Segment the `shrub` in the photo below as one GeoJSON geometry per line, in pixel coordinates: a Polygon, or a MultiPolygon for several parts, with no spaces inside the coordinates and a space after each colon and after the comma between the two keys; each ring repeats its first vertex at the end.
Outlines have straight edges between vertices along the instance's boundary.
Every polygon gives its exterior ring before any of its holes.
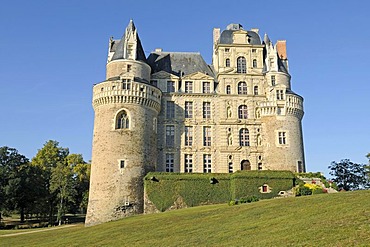
{"type": "Polygon", "coordinates": [[[309,188],[305,186],[299,186],[297,196],[303,196],[312,195],[312,190],[309,188]]]}
{"type": "Polygon", "coordinates": [[[240,203],[247,203],[257,201],[260,199],[272,198],[277,196],[279,191],[291,189],[294,186],[295,178],[292,172],[286,171],[240,171],[232,174],[221,174],[211,173],[201,174],[152,172],[147,174],[144,179],[145,192],[148,198],[155,206],[159,211],[165,211],[173,205],[178,198],[181,198],[185,205],[189,207],[207,204],[226,203],[230,205],[236,205],[240,203]],[[268,185],[271,191],[268,193],[261,193],[260,189],[264,184],[268,185]]]}
{"type": "Polygon", "coordinates": [[[230,206],[236,205],[239,203],[237,201],[233,200],[232,200],[227,204],[230,206]]]}

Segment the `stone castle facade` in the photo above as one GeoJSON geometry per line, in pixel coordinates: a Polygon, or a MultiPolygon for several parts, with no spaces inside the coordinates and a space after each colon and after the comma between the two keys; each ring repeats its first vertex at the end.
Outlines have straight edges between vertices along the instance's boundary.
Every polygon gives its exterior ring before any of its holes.
{"type": "Polygon", "coordinates": [[[223,32],[218,28],[213,29],[213,50],[212,65],[207,65],[200,53],[182,52],[165,52],[159,48],[146,57],[134,23],[131,20],[121,40],[109,40],[108,55],[105,81],[95,84],[93,88],[93,107],[95,112],[90,191],[86,225],[92,225],[143,212],[143,177],[150,171],[192,173],[229,173],[241,170],[287,170],[295,172],[304,172],[305,168],[301,121],[303,116],[303,98],[292,91],[285,41],[278,40],[274,46],[266,34],[261,41],[258,29],[244,30],[240,24],[230,24],[223,32]]]}

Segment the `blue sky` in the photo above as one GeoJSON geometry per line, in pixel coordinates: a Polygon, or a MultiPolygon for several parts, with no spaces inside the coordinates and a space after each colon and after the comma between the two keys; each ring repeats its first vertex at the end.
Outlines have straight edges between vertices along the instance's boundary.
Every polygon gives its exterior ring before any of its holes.
{"type": "Polygon", "coordinates": [[[346,158],[359,163],[367,163],[365,156],[370,150],[370,112],[369,103],[370,81],[367,76],[370,54],[370,13],[370,2],[333,0],[319,1],[225,1],[219,4],[214,1],[143,1],[139,0],[113,1],[24,1],[3,1],[0,11],[1,32],[0,39],[0,146],[14,147],[29,158],[33,157],[47,140],[58,140],[63,147],[69,147],[72,153],[82,153],[86,161],[90,160],[93,126],[93,112],[91,104],[93,84],[104,80],[109,36],[121,37],[128,22],[132,17],[138,30],[146,54],[159,47],[166,51],[199,51],[207,62],[211,64],[212,44],[212,29],[216,26],[224,30],[229,23],[241,23],[245,29],[259,28],[261,36],[266,32],[272,41],[286,39],[293,90],[304,97],[305,114],[303,124],[306,164],[309,171],[321,171],[328,175],[327,168],[331,161],[346,158]]]}

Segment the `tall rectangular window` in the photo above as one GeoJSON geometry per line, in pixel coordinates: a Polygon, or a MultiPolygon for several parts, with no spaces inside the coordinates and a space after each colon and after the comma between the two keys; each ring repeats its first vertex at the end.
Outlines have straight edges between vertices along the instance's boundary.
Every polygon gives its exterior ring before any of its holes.
{"type": "Polygon", "coordinates": [[[169,147],[174,147],[174,137],[175,127],[172,125],[167,125],[166,128],[166,146],[169,147]]]}
{"type": "Polygon", "coordinates": [[[239,138],[240,146],[248,146],[250,145],[249,140],[249,130],[246,128],[242,128],[241,130],[240,128],[239,134],[239,138]]]}
{"type": "Polygon", "coordinates": [[[191,154],[185,154],[185,158],[184,156],[185,162],[184,171],[185,173],[189,173],[193,172],[193,155],[191,154]]]}
{"type": "Polygon", "coordinates": [[[185,146],[192,146],[193,140],[193,127],[191,126],[185,126],[185,146]]]}
{"type": "Polygon", "coordinates": [[[302,162],[303,161],[298,161],[298,165],[297,163],[298,167],[298,172],[300,173],[305,172],[304,166],[302,162]]]}
{"type": "Polygon", "coordinates": [[[276,90],[276,96],[277,100],[283,100],[283,90],[276,90]]]}
{"type": "Polygon", "coordinates": [[[175,105],[173,101],[167,101],[166,106],[166,118],[169,119],[173,119],[175,116],[175,105]]]}
{"type": "Polygon", "coordinates": [[[237,73],[246,73],[246,59],[243,57],[238,57],[237,60],[237,73]]]}
{"type": "Polygon", "coordinates": [[[211,155],[209,154],[204,154],[203,157],[203,172],[206,173],[210,173],[212,172],[211,155]]]}
{"type": "Polygon", "coordinates": [[[174,172],[174,154],[172,153],[166,153],[166,172],[174,172]]]}
{"type": "Polygon", "coordinates": [[[210,117],[211,119],[211,103],[209,102],[203,102],[203,118],[209,119],[210,117]]]}
{"type": "Polygon", "coordinates": [[[193,116],[193,102],[186,101],[185,104],[185,118],[192,118],[193,116]]]}
{"type": "Polygon", "coordinates": [[[233,164],[234,163],[230,162],[228,164],[228,169],[229,173],[233,173],[233,164]]]}
{"type": "Polygon", "coordinates": [[[203,93],[210,93],[211,91],[210,86],[210,82],[203,82],[203,93]]]}
{"type": "Polygon", "coordinates": [[[225,61],[225,65],[226,67],[230,67],[230,60],[228,57],[225,61]]]}
{"type": "Polygon", "coordinates": [[[258,86],[254,86],[254,95],[258,95],[258,86]]]}
{"type": "Polygon", "coordinates": [[[258,170],[262,170],[263,169],[261,161],[259,164],[258,162],[258,170]]]}
{"type": "Polygon", "coordinates": [[[275,86],[276,82],[276,80],[275,75],[272,75],[271,78],[271,82],[272,86],[275,86]]]}
{"type": "Polygon", "coordinates": [[[203,145],[206,146],[211,146],[211,127],[207,126],[204,126],[203,129],[203,145]]]}
{"type": "Polygon", "coordinates": [[[125,168],[125,160],[120,160],[120,167],[121,169],[125,168]]]}
{"type": "Polygon", "coordinates": [[[228,85],[226,87],[226,94],[231,94],[231,87],[232,86],[228,85]]]}
{"type": "Polygon", "coordinates": [[[280,145],[285,145],[287,143],[286,138],[286,132],[278,132],[278,141],[280,145]]]}
{"type": "Polygon", "coordinates": [[[175,92],[175,82],[173,81],[167,81],[167,92],[175,92]]]}
{"type": "Polygon", "coordinates": [[[192,93],[193,91],[193,82],[191,81],[185,81],[185,93],[192,93]]]}

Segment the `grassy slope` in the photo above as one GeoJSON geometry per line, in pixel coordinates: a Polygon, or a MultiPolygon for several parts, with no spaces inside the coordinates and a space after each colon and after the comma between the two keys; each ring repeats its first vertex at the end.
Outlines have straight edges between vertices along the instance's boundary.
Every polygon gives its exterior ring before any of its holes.
{"type": "Polygon", "coordinates": [[[197,246],[328,246],[370,246],[370,191],[360,191],[332,194],[326,194],[296,198],[290,198],[267,200],[235,206],[217,205],[197,207],[157,214],[135,216],[118,221],[87,228],[80,226],[69,228],[9,237],[0,237],[0,246],[197,246]]]}

